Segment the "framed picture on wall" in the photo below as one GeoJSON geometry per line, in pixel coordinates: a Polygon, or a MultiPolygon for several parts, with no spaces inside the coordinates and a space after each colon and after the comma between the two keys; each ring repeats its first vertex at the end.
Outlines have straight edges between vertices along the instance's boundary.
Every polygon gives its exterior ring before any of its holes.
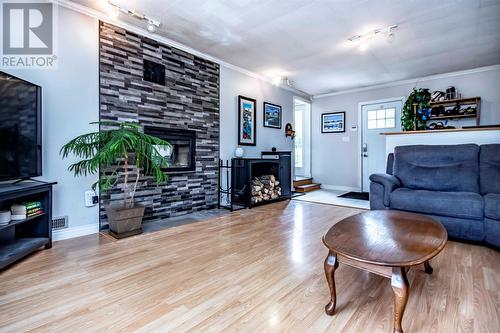
{"type": "Polygon", "coordinates": [[[256,100],[242,96],[238,96],[238,145],[256,146],[256,100]]]}
{"type": "Polygon", "coordinates": [[[325,113],[321,115],[321,129],[322,133],[338,133],[345,132],[345,112],[336,112],[332,113],[325,113]]]}
{"type": "Polygon", "coordinates": [[[262,126],[272,128],[281,129],[282,110],[280,105],[272,104],[273,103],[264,102],[263,105],[263,112],[264,116],[263,118],[264,122],[262,126]]]}

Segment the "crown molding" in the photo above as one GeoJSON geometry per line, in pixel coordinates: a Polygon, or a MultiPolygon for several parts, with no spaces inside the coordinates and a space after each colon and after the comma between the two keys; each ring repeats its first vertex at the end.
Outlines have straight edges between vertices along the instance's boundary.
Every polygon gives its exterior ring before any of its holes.
{"type": "Polygon", "coordinates": [[[352,93],[367,91],[375,89],[384,88],[414,83],[415,84],[425,81],[447,78],[464,75],[496,70],[500,70],[500,64],[494,65],[481,67],[465,70],[458,71],[415,78],[374,85],[358,88],[337,91],[333,92],[314,95],[311,98],[316,99],[327,97],[352,93]]]}
{"type": "MultiPolygon", "coordinates": [[[[159,35],[155,33],[151,33],[145,29],[120,20],[111,20],[108,16],[101,12],[74,2],[69,0],[53,0],[53,2],[63,7],[114,25],[165,44],[213,62],[225,67],[270,84],[272,84],[271,79],[259,74],[233,64],[229,63],[218,58],[202,52],[168,38],[159,35]]],[[[311,95],[298,89],[288,86],[281,85],[276,87],[293,92],[311,99],[311,95]]]]}

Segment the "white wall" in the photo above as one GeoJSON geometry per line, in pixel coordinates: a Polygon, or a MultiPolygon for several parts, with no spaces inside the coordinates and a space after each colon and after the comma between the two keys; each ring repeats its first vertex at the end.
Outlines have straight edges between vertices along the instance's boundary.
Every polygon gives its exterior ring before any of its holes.
{"type": "Polygon", "coordinates": [[[481,124],[500,124],[500,69],[496,67],[490,70],[442,78],[430,78],[421,80],[417,82],[406,83],[394,86],[377,88],[356,92],[314,98],[313,102],[312,137],[312,175],[317,181],[327,185],[346,188],[359,189],[361,185],[360,163],[358,133],[350,130],[351,126],[358,126],[358,132],[361,126],[358,122],[358,104],[362,102],[408,96],[414,86],[426,88],[433,90],[444,90],[451,85],[455,86],[464,97],[481,96],[481,124]],[[321,134],[321,113],[346,110],[346,133],[326,134],[321,134]],[[349,142],[343,142],[341,137],[349,137],[349,142]]]}
{"type": "Polygon", "coordinates": [[[43,132],[43,175],[40,179],[59,182],[54,188],[53,217],[68,216],[70,227],[89,225],[94,226],[95,231],[98,227],[98,207],[86,208],[84,204],[84,192],[95,181],[94,177],[80,177],[76,178],[66,169],[72,160],[62,160],[59,151],[63,144],[78,135],[96,129],[87,124],[93,121],[98,121],[99,107],[98,82],[98,24],[97,20],[59,6],[59,19],[56,31],[59,45],[58,50],[58,68],[54,70],[6,70],[11,74],[35,83],[42,87],[43,116],[42,120],[43,132]]]}
{"type": "Polygon", "coordinates": [[[284,130],[286,123],[293,123],[293,119],[294,93],[227,67],[221,65],[220,74],[220,110],[221,114],[220,125],[220,143],[221,141],[220,154],[221,158],[225,160],[234,157],[235,150],[238,146],[238,95],[256,99],[257,126],[256,133],[256,146],[241,146],[245,152],[244,157],[260,157],[260,153],[265,150],[269,151],[273,146],[280,150],[293,150],[293,140],[286,138],[284,130]],[[268,102],[282,106],[282,129],[267,128],[263,126],[263,102],[268,102]]]}

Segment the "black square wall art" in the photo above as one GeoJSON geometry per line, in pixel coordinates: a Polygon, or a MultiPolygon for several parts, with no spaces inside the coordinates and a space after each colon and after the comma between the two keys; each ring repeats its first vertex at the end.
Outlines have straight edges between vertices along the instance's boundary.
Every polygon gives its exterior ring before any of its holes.
{"type": "Polygon", "coordinates": [[[162,85],[165,85],[165,67],[164,65],[147,60],[144,60],[144,70],[143,79],[146,81],[151,82],[162,85]]]}

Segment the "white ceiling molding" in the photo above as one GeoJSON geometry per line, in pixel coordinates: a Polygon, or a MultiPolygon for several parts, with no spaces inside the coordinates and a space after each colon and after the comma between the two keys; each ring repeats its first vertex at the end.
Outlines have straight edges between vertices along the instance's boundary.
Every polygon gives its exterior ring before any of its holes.
{"type": "Polygon", "coordinates": [[[498,70],[500,69],[500,64],[494,65],[481,67],[453,72],[438,74],[410,79],[403,80],[380,84],[368,86],[364,87],[338,91],[314,95],[312,97],[313,99],[317,99],[326,97],[346,94],[367,91],[382,88],[397,86],[401,85],[414,83],[416,84],[423,81],[427,81],[446,78],[489,71],[498,70]]]}
{"type": "MultiPolygon", "coordinates": [[[[265,82],[271,84],[273,84],[271,79],[259,74],[229,63],[205,53],[199,51],[170,39],[159,35],[155,33],[151,33],[146,29],[118,20],[112,20],[105,14],[101,12],[74,2],[69,0],[53,0],[54,3],[66,8],[97,19],[104,22],[112,24],[140,35],[144,36],[173,47],[219,64],[220,65],[265,82]]],[[[293,92],[309,99],[313,99],[311,95],[296,88],[284,85],[276,87],[283,89],[293,92]]]]}

